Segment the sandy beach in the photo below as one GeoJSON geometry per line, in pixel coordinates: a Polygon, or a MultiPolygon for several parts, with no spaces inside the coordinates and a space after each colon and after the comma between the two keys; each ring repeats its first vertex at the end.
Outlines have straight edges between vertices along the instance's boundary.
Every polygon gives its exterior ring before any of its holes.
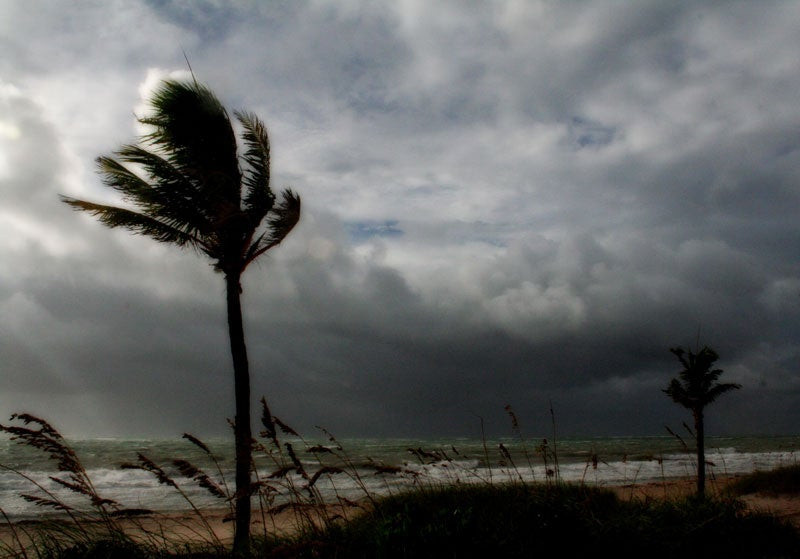
{"type": "MultiPolygon", "coordinates": [[[[660,482],[637,484],[631,484],[613,487],[608,487],[621,498],[656,499],[687,497],[696,491],[696,480],[689,478],[662,481],[660,482]]],[[[778,494],[756,493],[739,497],[746,505],[748,510],[755,512],[765,512],[785,520],[800,528],[800,494],[778,494]]],[[[726,488],[738,478],[734,476],[718,476],[708,482],[706,490],[709,496],[724,496],[726,488]]]]}
{"type": "MultiPolygon", "coordinates": [[[[230,512],[224,509],[205,509],[199,514],[193,511],[183,511],[167,513],[157,513],[127,518],[115,518],[114,523],[135,539],[169,547],[200,543],[229,545],[233,540],[233,522],[229,522],[230,512]]],[[[343,507],[336,505],[321,507],[289,508],[278,513],[262,514],[254,509],[250,532],[256,536],[262,534],[292,534],[309,525],[309,520],[320,526],[329,521],[351,518],[363,509],[356,507],[343,507]]],[[[19,548],[17,538],[25,544],[36,534],[38,528],[44,527],[48,521],[26,520],[11,524],[4,522],[0,523],[0,557],[7,548],[19,548]]],[[[89,531],[103,531],[104,525],[98,521],[89,521],[82,524],[89,531]]]]}

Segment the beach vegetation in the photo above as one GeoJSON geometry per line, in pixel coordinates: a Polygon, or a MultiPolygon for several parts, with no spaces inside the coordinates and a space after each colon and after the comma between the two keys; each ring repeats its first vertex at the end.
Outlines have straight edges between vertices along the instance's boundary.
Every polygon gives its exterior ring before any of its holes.
{"type": "MultiPolygon", "coordinates": [[[[326,443],[306,441],[299,433],[271,413],[262,400],[262,427],[254,446],[258,523],[263,528],[253,532],[247,556],[267,558],[414,558],[529,557],[533,555],[642,557],[661,558],[722,557],[772,558],[800,556],[800,532],[774,516],[748,511],[742,502],[723,494],[703,500],[637,497],[582,483],[555,482],[549,475],[537,482],[525,481],[509,459],[511,452],[506,446],[498,449],[500,469],[493,478],[459,470],[453,458],[462,456],[457,448],[407,449],[417,465],[451,471],[450,478],[426,478],[410,462],[401,467],[350,456],[337,438],[322,428],[326,443]],[[362,497],[352,500],[336,491],[336,480],[345,476],[362,490],[362,497]],[[398,476],[409,476],[414,482],[394,489],[390,482],[398,476]],[[376,492],[375,480],[384,480],[385,486],[376,492]],[[324,480],[333,491],[319,490],[324,480]],[[282,517],[284,529],[276,529],[282,517]]],[[[158,512],[130,508],[98,494],[79,458],[56,429],[40,418],[19,413],[0,429],[17,442],[45,454],[56,462],[60,475],[56,493],[23,472],[14,471],[29,480],[33,487],[26,495],[44,509],[60,514],[35,523],[8,523],[12,538],[0,542],[0,556],[36,559],[134,558],[226,558],[234,556],[211,524],[211,515],[230,506],[233,496],[217,456],[206,443],[187,433],[183,438],[199,449],[206,462],[175,458],[162,465],[142,454],[121,467],[142,469],[185,498],[193,514],[180,520],[158,512]],[[198,507],[184,490],[186,484],[195,484],[219,501],[217,505],[198,507]],[[61,492],[82,499],[85,507],[62,497],[61,492]]],[[[774,479],[791,480],[797,489],[797,469],[783,468],[771,474],[760,473],[749,476],[764,488],[774,479]]],[[[534,458],[523,448],[517,449],[516,462],[534,458]]]]}
{"type": "Polygon", "coordinates": [[[714,499],[650,500],[622,499],[606,489],[569,484],[526,484],[512,483],[425,488],[380,499],[371,510],[348,523],[334,526],[325,532],[297,538],[291,547],[295,557],[404,559],[413,558],[527,557],[545,555],[571,557],[594,556],[669,558],[718,557],[760,558],[795,557],[800,553],[800,537],[794,528],[771,516],[746,512],[739,501],[714,499]]]}
{"type": "Polygon", "coordinates": [[[663,391],[675,402],[691,411],[694,419],[694,432],[696,440],[697,466],[697,495],[701,500],[705,495],[706,468],[705,451],[705,408],[723,394],[735,389],[740,389],[741,385],[734,383],[718,383],[717,380],[724,370],[712,368],[719,355],[707,345],[697,352],[687,351],[680,347],[669,349],[679,360],[683,368],[663,391]]]}
{"type": "Polygon", "coordinates": [[[789,494],[794,495],[800,494],[800,464],[792,464],[770,470],[758,471],[745,475],[733,482],[728,489],[735,495],[744,495],[758,493],[773,495],[789,494]]]}
{"type": "Polygon", "coordinates": [[[301,203],[298,195],[287,189],[277,196],[270,187],[270,145],[266,127],[256,115],[248,112],[234,112],[242,131],[242,154],[228,113],[212,91],[194,81],[184,82],[169,80],[162,83],[151,99],[152,113],[137,120],[151,129],[136,145],[124,145],[111,156],[102,156],[96,159],[104,184],[122,195],[127,207],[109,206],[62,195],[62,200],[76,210],[87,212],[109,227],[126,229],[161,242],[194,249],[210,259],[215,270],[223,275],[225,280],[230,349],[233,361],[235,402],[234,430],[236,467],[235,480],[235,549],[248,550],[252,486],[251,466],[252,448],[250,377],[243,325],[241,301],[241,276],[250,264],[285,238],[299,220],[301,203]]]}

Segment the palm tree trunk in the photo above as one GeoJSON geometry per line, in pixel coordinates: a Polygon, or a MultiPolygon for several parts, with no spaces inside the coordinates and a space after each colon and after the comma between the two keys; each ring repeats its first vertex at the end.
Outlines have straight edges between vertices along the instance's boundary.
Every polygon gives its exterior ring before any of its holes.
{"type": "Polygon", "coordinates": [[[244,556],[249,553],[250,537],[251,502],[250,498],[251,486],[252,436],[250,418],[250,389],[249,368],[245,343],[240,298],[241,291],[239,274],[226,274],[227,309],[230,343],[234,369],[235,411],[234,433],[235,439],[235,528],[233,549],[235,556],[244,556]]]}
{"type": "Polygon", "coordinates": [[[704,431],[704,418],[702,409],[694,411],[697,451],[697,495],[700,499],[704,499],[705,489],[705,479],[706,475],[705,466],[704,431]]]}

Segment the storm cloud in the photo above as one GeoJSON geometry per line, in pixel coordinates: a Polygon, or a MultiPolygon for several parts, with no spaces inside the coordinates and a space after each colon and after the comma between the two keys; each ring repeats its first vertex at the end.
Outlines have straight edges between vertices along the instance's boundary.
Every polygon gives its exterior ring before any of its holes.
{"type": "Polygon", "coordinates": [[[273,188],[292,187],[304,198],[302,221],[288,239],[245,273],[243,298],[254,394],[267,396],[276,415],[306,431],[320,424],[342,435],[479,435],[479,416],[497,434],[509,431],[503,407],[512,404],[529,433],[548,432],[552,402],[562,433],[575,435],[658,434],[685,418],[660,390],[679,369],[669,347],[708,344],[717,349],[726,380],[744,385],[709,413],[710,433],[795,433],[800,422],[800,232],[796,220],[800,203],[800,6],[793,2],[681,3],[421,2],[110,2],[70,5],[11,0],[0,12],[0,237],[0,415],[24,410],[44,415],[73,435],[174,435],[182,432],[225,433],[233,404],[222,280],[200,256],[107,228],[59,203],[58,194],[114,202],[94,171],[94,159],[136,139],[148,94],[165,77],[189,78],[185,53],[196,77],[215,91],[228,108],[254,110],[271,131],[273,188]]]}

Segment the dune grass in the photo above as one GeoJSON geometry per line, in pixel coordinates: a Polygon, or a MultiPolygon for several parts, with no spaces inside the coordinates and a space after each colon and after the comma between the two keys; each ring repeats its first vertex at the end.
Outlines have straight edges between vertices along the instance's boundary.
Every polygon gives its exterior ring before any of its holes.
{"type": "Polygon", "coordinates": [[[732,484],[729,489],[734,495],[744,495],[756,493],[761,493],[774,495],[783,494],[800,494],[800,464],[795,464],[766,471],[758,471],[743,477],[732,484]]]}
{"type": "Polygon", "coordinates": [[[371,511],[346,524],[331,527],[323,533],[303,536],[278,548],[300,558],[387,558],[530,557],[545,554],[568,557],[597,556],[662,558],[711,557],[742,557],[755,558],[800,557],[800,537],[795,529],[771,516],[745,513],[742,504],[734,500],[629,501],[619,499],[610,491],[582,486],[562,484],[456,486],[420,490],[380,499],[371,511]]]}
{"type": "MultiPolygon", "coordinates": [[[[745,513],[740,502],[733,500],[632,501],[620,499],[608,490],[566,484],[488,485],[429,487],[376,500],[369,511],[345,523],[329,525],[322,531],[308,530],[293,537],[254,539],[253,556],[267,558],[413,558],[530,557],[550,554],[565,557],[667,558],[720,557],[775,558],[800,556],[800,536],[796,530],[769,515],[745,513]]],[[[211,547],[167,551],[156,546],[124,540],[82,541],[72,546],[40,546],[27,556],[44,559],[157,558],[228,558],[229,552],[211,547]]]]}
{"type": "MultiPolygon", "coordinates": [[[[795,493],[800,489],[800,466],[743,476],[729,497],[712,499],[652,500],[621,499],[607,489],[560,482],[556,474],[542,483],[502,482],[490,478],[463,484],[457,476],[449,483],[420,480],[413,489],[380,497],[369,494],[357,468],[335,438],[328,433],[330,446],[299,444],[318,461],[309,472],[292,444],[279,439],[279,431],[299,438],[291,428],[271,416],[256,448],[272,465],[273,472],[259,479],[254,487],[265,529],[252,540],[252,557],[273,558],[398,558],[532,557],[544,554],[567,557],[598,556],[661,558],[722,557],[772,558],[800,556],[800,532],[773,516],[748,512],[733,495],[762,491],[795,493]],[[364,498],[357,504],[340,497],[336,503],[326,502],[316,485],[318,479],[350,476],[364,488],[364,498]],[[293,509],[300,530],[292,535],[277,535],[267,528],[270,517],[293,509]],[[322,459],[332,455],[342,467],[333,467],[322,459]],[[280,491],[289,496],[288,503],[273,500],[280,491]],[[338,506],[344,513],[341,517],[331,505],[338,506]]],[[[90,505],[88,512],[73,509],[21,472],[17,472],[37,486],[40,492],[22,496],[40,506],[66,512],[64,522],[41,523],[33,527],[18,525],[14,543],[0,544],[0,556],[30,559],[182,558],[205,559],[232,557],[230,552],[211,530],[203,511],[195,507],[172,474],[206,489],[224,504],[232,501],[224,476],[212,451],[201,441],[190,435],[184,437],[203,451],[218,476],[184,460],[173,460],[169,471],[140,454],[137,462],[122,467],[143,469],[186,497],[194,512],[197,539],[181,540],[157,527],[140,530],[140,537],[132,539],[121,520],[158,519],[155,512],[127,508],[97,494],[82,464],[57,431],[45,421],[29,415],[13,416],[24,425],[0,427],[17,441],[45,453],[58,462],[61,478],[52,478],[63,490],[83,496],[90,505]]],[[[375,475],[397,475],[402,469],[370,463],[375,475]]],[[[440,455],[417,450],[418,459],[442,460],[440,455]]]]}

